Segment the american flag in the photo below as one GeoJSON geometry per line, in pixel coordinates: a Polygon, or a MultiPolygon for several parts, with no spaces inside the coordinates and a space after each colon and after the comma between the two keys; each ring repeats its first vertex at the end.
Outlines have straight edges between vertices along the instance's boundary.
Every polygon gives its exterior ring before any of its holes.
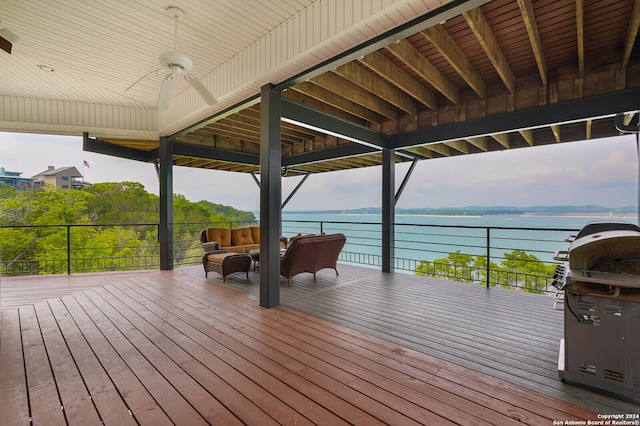
{"type": "Polygon", "coordinates": [[[84,161],[84,165],[83,163],[84,167],[90,168],[88,167],[90,167],[89,163],[85,160],[84,161]]]}

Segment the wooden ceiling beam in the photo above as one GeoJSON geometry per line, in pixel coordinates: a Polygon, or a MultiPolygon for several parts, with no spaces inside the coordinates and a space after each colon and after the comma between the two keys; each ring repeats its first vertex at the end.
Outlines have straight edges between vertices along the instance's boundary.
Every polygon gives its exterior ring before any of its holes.
{"type": "Polygon", "coordinates": [[[466,138],[465,141],[479,149],[484,152],[488,152],[489,150],[489,144],[487,139],[484,135],[480,137],[470,138],[466,138]]]}
{"type": "Polygon", "coordinates": [[[626,33],[626,37],[624,45],[621,68],[625,69],[628,65],[629,60],[636,40],[640,25],[640,0],[635,0],[629,22],[628,28],[626,33]]]}
{"type": "Polygon", "coordinates": [[[518,130],[520,134],[530,146],[534,146],[534,134],[532,129],[526,129],[522,130],[518,130]]]}
{"type": "Polygon", "coordinates": [[[459,106],[461,101],[459,92],[453,83],[449,80],[419,51],[408,41],[408,40],[404,39],[385,47],[393,54],[422,78],[431,84],[435,89],[441,93],[455,105],[459,106]]]}
{"type": "Polygon", "coordinates": [[[320,110],[332,115],[360,125],[366,125],[367,121],[350,113],[327,104],[302,92],[298,91],[294,87],[283,92],[283,98],[306,105],[312,108],[320,110]]]}
{"type": "Polygon", "coordinates": [[[421,32],[421,35],[431,43],[465,81],[474,92],[482,99],[486,99],[486,84],[457,44],[447,32],[442,25],[436,25],[421,32]]]}
{"type": "Polygon", "coordinates": [[[456,140],[452,141],[444,142],[445,145],[458,151],[464,154],[469,154],[469,147],[466,141],[464,140],[456,140]]]}
{"type": "Polygon", "coordinates": [[[234,130],[228,131],[224,129],[216,127],[214,128],[208,126],[205,134],[204,129],[200,129],[196,132],[194,132],[190,135],[181,136],[180,140],[189,143],[194,143],[193,137],[205,138],[208,139],[207,146],[215,145],[213,137],[224,137],[239,141],[243,140],[250,143],[259,144],[260,142],[259,137],[249,135],[249,134],[233,131],[234,130]]]}
{"type": "Polygon", "coordinates": [[[425,158],[431,159],[435,156],[433,156],[433,151],[430,150],[424,147],[418,146],[419,147],[415,147],[407,148],[407,151],[417,154],[425,158]]]}
{"type": "Polygon", "coordinates": [[[508,133],[502,133],[498,134],[491,134],[491,137],[501,144],[504,148],[508,149],[510,148],[510,144],[509,137],[508,133]]]}
{"type": "MultiPolygon", "coordinates": [[[[531,0],[518,0],[518,4],[525,24],[539,72],[543,87],[547,85],[547,67],[544,53],[541,42],[536,19],[531,0]]],[[[580,32],[580,28],[578,28],[578,32],[580,32]]],[[[579,2],[583,0],[578,0],[579,2]]]]}
{"type": "Polygon", "coordinates": [[[382,123],[382,117],[378,114],[361,105],[355,104],[347,99],[329,90],[315,84],[308,82],[303,82],[290,89],[291,90],[298,91],[323,103],[324,103],[370,122],[375,123],[382,123]]]}
{"type": "Polygon", "coordinates": [[[413,116],[417,116],[418,112],[416,102],[409,96],[385,81],[369,72],[363,67],[354,62],[350,62],[337,68],[333,72],[348,80],[371,93],[385,100],[400,109],[413,116]]]}
{"type": "Polygon", "coordinates": [[[554,138],[557,143],[561,143],[560,126],[558,125],[551,125],[550,128],[553,134],[554,138]]]}
{"type": "MultiPolygon", "coordinates": [[[[326,135],[318,131],[294,125],[294,124],[283,122],[281,124],[281,131],[302,139],[313,141],[316,137],[323,137],[326,135]]],[[[254,125],[259,129],[260,127],[260,111],[252,108],[248,108],[228,117],[229,120],[238,121],[254,125]]]]}
{"type": "Polygon", "coordinates": [[[337,94],[351,102],[355,103],[373,111],[384,117],[394,121],[398,121],[398,113],[394,106],[377,96],[372,96],[372,93],[364,89],[335,73],[329,72],[313,78],[310,82],[337,94]]]}
{"type": "Polygon", "coordinates": [[[479,7],[463,13],[463,15],[466,21],[484,50],[506,87],[511,94],[515,94],[515,78],[502,51],[499,46],[495,37],[485,17],[479,7]]]}
{"type": "Polygon", "coordinates": [[[577,35],[576,33],[577,41],[577,45],[578,65],[580,78],[583,79],[584,77],[584,0],[576,0],[576,17],[577,35]]]}
{"type": "Polygon", "coordinates": [[[451,151],[449,146],[440,143],[438,144],[432,144],[428,146],[428,149],[433,151],[444,156],[449,157],[451,156],[451,151]]]}
{"type": "Polygon", "coordinates": [[[359,61],[366,66],[379,74],[388,81],[401,89],[427,107],[433,110],[437,110],[438,106],[436,96],[394,63],[379,52],[374,52],[363,57],[359,61]]]}

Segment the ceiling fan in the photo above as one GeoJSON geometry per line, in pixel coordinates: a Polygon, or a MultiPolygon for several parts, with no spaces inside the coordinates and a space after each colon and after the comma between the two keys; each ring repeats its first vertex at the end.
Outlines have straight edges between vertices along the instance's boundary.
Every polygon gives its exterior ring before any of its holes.
{"type": "Polygon", "coordinates": [[[159,58],[162,68],[153,71],[141,78],[126,89],[125,92],[147,76],[155,72],[167,74],[161,86],[157,103],[157,109],[167,109],[169,103],[173,84],[178,75],[182,74],[187,82],[196,90],[208,105],[212,106],[216,104],[217,100],[199,80],[189,72],[193,67],[192,61],[186,56],[178,53],[178,19],[184,15],[183,11],[176,7],[168,7],[167,12],[174,18],[175,48],[173,52],[165,52],[160,54],[159,58]]]}

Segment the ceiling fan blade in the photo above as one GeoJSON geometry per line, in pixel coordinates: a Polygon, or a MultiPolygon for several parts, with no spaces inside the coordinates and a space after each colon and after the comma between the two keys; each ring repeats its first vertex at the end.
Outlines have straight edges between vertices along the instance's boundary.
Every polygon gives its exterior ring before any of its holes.
{"type": "Polygon", "coordinates": [[[170,99],[172,88],[175,78],[175,72],[165,77],[162,84],[159,95],[157,105],[157,109],[167,109],[170,99]]]}
{"type": "Polygon", "coordinates": [[[208,105],[212,106],[217,104],[217,100],[199,80],[192,75],[188,74],[185,74],[185,78],[191,85],[200,95],[205,101],[208,105]]]}

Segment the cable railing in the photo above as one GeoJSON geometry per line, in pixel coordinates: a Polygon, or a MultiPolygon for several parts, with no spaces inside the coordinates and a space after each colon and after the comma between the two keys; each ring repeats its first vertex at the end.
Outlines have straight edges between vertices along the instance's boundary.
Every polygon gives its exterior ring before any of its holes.
{"type": "MultiPolygon", "coordinates": [[[[513,288],[539,293],[556,292],[551,284],[556,263],[553,259],[553,252],[566,249],[565,237],[578,229],[496,227],[417,224],[413,223],[395,223],[391,265],[398,272],[486,285],[513,288]]],[[[108,225],[81,224],[69,225],[0,226],[1,271],[4,276],[154,269],[159,269],[160,248],[157,223],[108,225]]],[[[339,262],[377,268],[382,266],[381,222],[367,222],[299,220],[282,220],[282,236],[291,237],[296,235],[344,233],[348,240],[340,255],[339,262]]],[[[217,222],[174,223],[173,259],[175,267],[200,264],[203,253],[199,240],[200,231],[208,227],[221,226],[232,228],[257,224],[253,222],[217,222]]]]}

